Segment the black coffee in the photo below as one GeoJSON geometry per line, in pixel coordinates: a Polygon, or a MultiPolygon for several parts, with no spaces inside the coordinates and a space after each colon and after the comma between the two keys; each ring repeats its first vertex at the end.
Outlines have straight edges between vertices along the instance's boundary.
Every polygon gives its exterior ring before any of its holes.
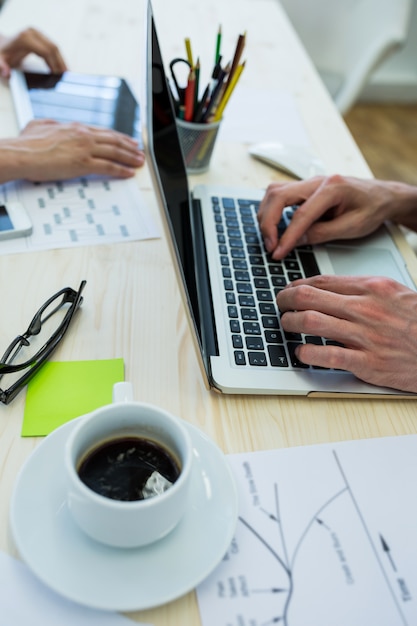
{"type": "Polygon", "coordinates": [[[174,483],[180,474],[180,469],[175,459],[163,446],[151,440],[144,438],[131,436],[129,437],[121,437],[104,443],[91,451],[81,463],[78,472],[81,480],[94,491],[104,496],[115,500],[126,501],[141,500],[157,493],[153,494],[150,485],[156,481],[169,486],[164,480],[174,483]]]}

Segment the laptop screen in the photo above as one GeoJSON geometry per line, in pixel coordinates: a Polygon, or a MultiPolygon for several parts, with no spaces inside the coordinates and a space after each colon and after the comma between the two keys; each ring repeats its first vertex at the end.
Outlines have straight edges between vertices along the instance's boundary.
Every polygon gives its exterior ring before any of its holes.
{"type": "Polygon", "coordinates": [[[196,287],[195,262],[193,243],[195,236],[192,225],[190,212],[192,205],[189,191],[187,175],[175,121],[175,112],[168,84],[156,31],[150,2],[148,6],[147,43],[147,77],[146,82],[147,96],[147,141],[158,188],[165,210],[167,222],[185,287],[187,298],[194,318],[194,322],[201,343],[200,320],[196,287]]]}

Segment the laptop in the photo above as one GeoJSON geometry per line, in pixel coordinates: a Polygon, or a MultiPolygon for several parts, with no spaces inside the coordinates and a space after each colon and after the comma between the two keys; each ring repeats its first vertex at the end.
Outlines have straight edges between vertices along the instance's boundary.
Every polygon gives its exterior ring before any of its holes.
{"type": "Polygon", "coordinates": [[[125,79],[114,76],[84,74],[67,71],[61,74],[56,74],[11,70],[10,87],[18,123],[19,129],[24,128],[28,122],[34,119],[51,119],[64,123],[77,121],[84,124],[114,129],[136,138],[140,141],[140,112],[139,105],[130,87],[125,79]]]}
{"type": "MultiPolygon", "coordinates": [[[[385,275],[415,289],[402,257],[385,226],[366,239],[296,249],[281,263],[272,263],[265,251],[257,224],[256,212],[265,190],[199,185],[190,191],[176,126],[175,113],[159,44],[151,3],[148,2],[146,29],[146,88],[143,135],[149,165],[184,304],[192,332],[201,370],[207,387],[225,394],[260,394],[322,396],[411,396],[394,390],[370,385],[359,380],[348,372],[310,367],[298,362],[294,354],[295,345],[303,341],[322,342],[326,339],[284,333],[275,299],[277,291],[289,280],[319,273],[349,275],[385,275]]],[[[285,228],[297,207],[288,207],[278,228],[285,228]]]]}

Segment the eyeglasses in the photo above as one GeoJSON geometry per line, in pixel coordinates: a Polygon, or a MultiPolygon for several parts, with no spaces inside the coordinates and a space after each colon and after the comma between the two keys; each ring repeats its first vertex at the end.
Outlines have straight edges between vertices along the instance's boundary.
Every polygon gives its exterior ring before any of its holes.
{"type": "Polygon", "coordinates": [[[29,381],[39,370],[55,349],[64,336],[76,312],[82,303],[83,299],[81,294],[87,282],[83,279],[77,292],[69,287],[60,290],[45,302],[36,313],[25,333],[15,338],[0,359],[0,380],[7,374],[13,374],[24,370],[28,370],[14,382],[11,386],[4,390],[0,389],[0,401],[7,405],[12,401],[29,381]],[[63,309],[68,303],[69,305],[62,319],[49,335],[45,343],[28,358],[17,363],[15,362],[22,348],[36,348],[36,341],[32,347],[29,338],[37,336],[50,318],[63,309]]]}

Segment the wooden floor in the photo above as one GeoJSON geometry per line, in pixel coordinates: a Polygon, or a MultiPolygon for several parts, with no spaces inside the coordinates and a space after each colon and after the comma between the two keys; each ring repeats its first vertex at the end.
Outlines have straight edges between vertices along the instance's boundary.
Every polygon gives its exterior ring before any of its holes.
{"type": "Polygon", "coordinates": [[[417,185],[417,104],[408,105],[398,104],[371,104],[359,103],[345,116],[345,120],[356,142],[363,154],[376,178],[397,180],[417,185]]]}

